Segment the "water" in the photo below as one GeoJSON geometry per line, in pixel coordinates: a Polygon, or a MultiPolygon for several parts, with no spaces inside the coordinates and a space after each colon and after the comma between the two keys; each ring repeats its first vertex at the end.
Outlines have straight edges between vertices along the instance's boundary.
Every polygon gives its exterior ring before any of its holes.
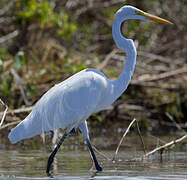
{"type": "MultiPolygon", "coordinates": [[[[65,180],[76,179],[78,180],[83,179],[100,179],[104,180],[110,179],[141,180],[145,180],[149,179],[154,180],[187,180],[187,154],[186,147],[180,148],[176,150],[164,153],[161,159],[159,154],[156,154],[143,161],[139,158],[144,154],[140,147],[137,148],[139,141],[135,136],[129,136],[123,144],[118,154],[116,161],[108,160],[99,154],[96,155],[100,164],[103,168],[103,171],[98,173],[92,167],[92,162],[87,147],[83,142],[82,138],[74,136],[69,138],[69,141],[65,141],[63,148],[58,152],[52,167],[52,172],[54,176],[54,179],[61,179],[65,180]],[[137,146],[134,145],[135,138],[137,146]]],[[[48,144],[43,145],[40,137],[32,139],[21,142],[15,145],[11,145],[7,142],[2,144],[0,142],[0,180],[19,179],[47,179],[45,172],[48,157],[50,153],[48,144]],[[37,143],[33,146],[33,141],[37,143]]],[[[97,147],[103,153],[111,160],[113,156],[116,148],[115,143],[107,146],[100,146],[94,142],[106,142],[101,139],[95,138],[92,139],[97,147]]],[[[108,141],[115,142],[108,137],[108,141]]]]}

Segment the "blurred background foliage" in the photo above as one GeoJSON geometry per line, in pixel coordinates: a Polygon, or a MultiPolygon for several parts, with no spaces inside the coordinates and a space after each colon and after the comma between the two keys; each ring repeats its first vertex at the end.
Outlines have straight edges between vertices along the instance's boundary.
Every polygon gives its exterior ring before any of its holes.
{"type": "MultiPolygon", "coordinates": [[[[100,124],[110,127],[114,127],[133,119],[134,117],[140,120],[141,128],[145,130],[156,130],[162,126],[169,126],[171,130],[176,130],[176,123],[181,125],[180,127],[186,128],[187,113],[187,93],[186,89],[187,85],[187,50],[186,46],[187,42],[187,4],[186,0],[123,0],[17,0],[0,0],[0,98],[8,105],[9,109],[17,109],[23,107],[32,105],[51,87],[56,83],[60,82],[75,73],[87,67],[92,67],[97,68],[104,72],[109,78],[113,79],[118,76],[123,67],[125,57],[124,53],[116,49],[111,32],[113,16],[118,9],[125,4],[129,4],[150,13],[154,14],[172,21],[176,25],[172,26],[156,23],[148,21],[142,22],[135,20],[130,20],[122,25],[122,31],[125,36],[133,39],[138,50],[137,65],[132,81],[126,92],[107,110],[91,116],[89,122],[92,126],[100,124]]],[[[11,121],[14,119],[6,117],[6,122],[11,121]]],[[[24,116],[18,115],[21,120],[24,116]]]]}

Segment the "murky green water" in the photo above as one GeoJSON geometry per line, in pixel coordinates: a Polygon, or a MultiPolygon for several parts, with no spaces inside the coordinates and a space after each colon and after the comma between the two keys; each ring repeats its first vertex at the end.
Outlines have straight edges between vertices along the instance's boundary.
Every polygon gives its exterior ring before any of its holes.
{"type": "MultiPolygon", "coordinates": [[[[94,168],[92,168],[92,163],[87,147],[84,143],[79,143],[82,139],[71,137],[64,144],[63,148],[58,152],[54,163],[52,167],[52,172],[54,176],[54,179],[64,179],[62,180],[71,179],[117,179],[138,180],[149,179],[156,180],[154,179],[165,180],[187,180],[187,154],[186,147],[179,149],[183,150],[176,150],[164,153],[161,161],[159,154],[154,155],[143,161],[139,158],[143,153],[140,148],[137,148],[133,143],[136,138],[128,138],[119,151],[116,163],[109,160],[98,154],[96,154],[99,162],[103,168],[103,172],[96,173],[94,168]]],[[[46,177],[45,170],[48,157],[50,153],[49,149],[49,145],[44,145],[40,142],[41,140],[32,139],[20,143],[16,145],[11,145],[6,142],[5,144],[0,143],[0,179],[50,179],[46,177]],[[38,142],[37,146],[33,146],[32,141],[38,142]]],[[[95,143],[93,143],[109,158],[113,157],[115,149],[113,145],[105,147],[101,147],[95,143]]],[[[92,138],[94,142],[99,141],[104,143],[106,139],[109,141],[114,142],[112,139],[108,138],[102,140],[102,138],[98,139],[92,138]]],[[[137,145],[139,144],[138,138],[136,141],[137,145]]],[[[120,141],[116,140],[116,144],[120,141]]]]}

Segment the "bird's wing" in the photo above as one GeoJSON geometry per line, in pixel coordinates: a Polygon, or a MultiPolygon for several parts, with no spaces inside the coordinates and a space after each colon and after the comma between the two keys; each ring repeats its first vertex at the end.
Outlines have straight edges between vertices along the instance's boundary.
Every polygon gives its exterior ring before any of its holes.
{"type": "Polygon", "coordinates": [[[89,115],[95,111],[102,102],[104,102],[103,98],[103,94],[105,94],[106,87],[105,78],[100,74],[92,70],[88,71],[85,70],[78,73],[64,81],[58,84],[53,87],[43,95],[41,99],[37,102],[32,111],[25,119],[12,130],[9,136],[12,142],[16,142],[22,139],[29,138],[46,131],[53,130],[59,128],[67,127],[72,125],[75,127],[80,125],[89,115]]]}
{"type": "Polygon", "coordinates": [[[81,121],[86,119],[91,113],[95,112],[100,101],[104,90],[104,81],[103,77],[91,71],[83,71],[76,74],[70,78],[56,85],[52,88],[45,94],[43,96],[37,103],[35,107],[36,111],[39,112],[43,122],[44,132],[52,128],[53,129],[70,125],[74,123],[78,125],[81,121]]]}
{"type": "Polygon", "coordinates": [[[90,114],[94,112],[98,105],[98,104],[100,101],[101,100],[103,91],[102,84],[99,80],[94,73],[90,72],[85,72],[85,73],[81,75],[78,79],[75,79],[71,82],[67,84],[68,90],[64,93],[63,102],[67,111],[77,114],[77,116],[81,119],[87,118],[90,114]]]}

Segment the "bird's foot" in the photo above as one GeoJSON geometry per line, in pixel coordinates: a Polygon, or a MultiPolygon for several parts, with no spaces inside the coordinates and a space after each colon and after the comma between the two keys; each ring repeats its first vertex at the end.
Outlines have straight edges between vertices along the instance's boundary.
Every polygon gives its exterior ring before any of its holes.
{"type": "Polygon", "coordinates": [[[54,178],[51,174],[50,172],[46,172],[47,176],[47,177],[52,178],[54,178]]]}
{"type": "Polygon", "coordinates": [[[97,172],[102,171],[102,167],[98,164],[96,167],[96,170],[99,171],[97,172]]]}

